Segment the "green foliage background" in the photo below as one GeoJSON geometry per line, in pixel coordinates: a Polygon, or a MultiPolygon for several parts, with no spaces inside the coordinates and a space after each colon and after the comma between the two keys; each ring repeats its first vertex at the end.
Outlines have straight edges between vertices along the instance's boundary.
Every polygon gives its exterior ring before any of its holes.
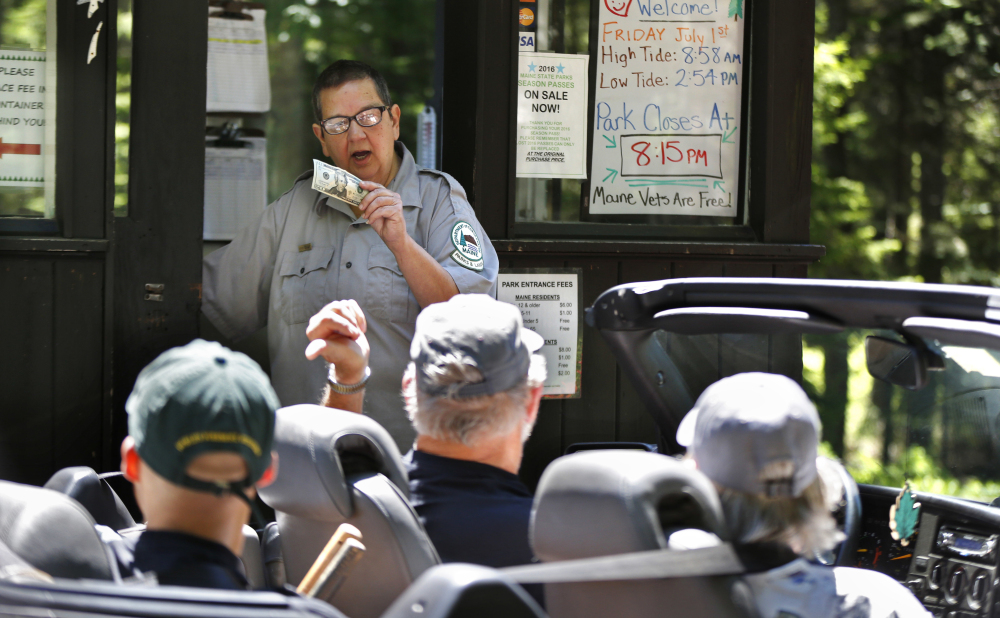
{"type": "MultiPolygon", "coordinates": [[[[827,246],[827,256],[810,269],[810,276],[1000,285],[1000,4],[994,0],[818,0],[816,18],[811,241],[827,246]]],[[[995,481],[954,477],[951,471],[936,466],[937,453],[912,445],[907,428],[912,418],[880,385],[848,388],[865,366],[851,361],[862,341],[843,336],[805,338],[805,385],[819,405],[830,450],[845,459],[859,481],[901,486],[904,476],[921,478],[913,483],[915,489],[990,498],[1000,495],[1000,486],[995,481]]]]}
{"type": "Polygon", "coordinates": [[[271,69],[272,110],[267,117],[269,176],[269,200],[275,199],[290,187],[298,175],[312,167],[312,158],[322,158],[321,148],[312,133],[311,91],[313,83],[323,69],[337,59],[354,59],[370,63],[386,77],[394,100],[402,108],[401,139],[415,155],[417,115],[434,93],[432,75],[434,56],[434,0],[292,0],[264,0],[267,13],[268,52],[271,69]]]}
{"type": "MultiPolygon", "coordinates": [[[[0,0],[0,47],[12,49],[46,50],[46,0],[0,0]]],[[[45,196],[43,187],[0,187],[0,216],[43,216],[45,209],[45,196]]]]}

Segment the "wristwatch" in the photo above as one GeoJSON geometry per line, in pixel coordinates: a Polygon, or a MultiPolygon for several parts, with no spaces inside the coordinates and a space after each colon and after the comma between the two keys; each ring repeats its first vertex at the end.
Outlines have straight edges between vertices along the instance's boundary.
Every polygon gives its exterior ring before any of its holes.
{"type": "Polygon", "coordinates": [[[349,395],[358,393],[364,389],[371,375],[370,366],[366,366],[363,378],[358,383],[347,385],[338,383],[335,379],[334,375],[335,369],[332,364],[328,373],[328,384],[333,392],[342,395],[349,395]]]}

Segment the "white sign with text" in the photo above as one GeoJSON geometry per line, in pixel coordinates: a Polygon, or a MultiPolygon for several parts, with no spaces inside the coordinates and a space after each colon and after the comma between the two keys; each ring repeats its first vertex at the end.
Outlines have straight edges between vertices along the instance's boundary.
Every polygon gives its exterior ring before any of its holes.
{"type": "Polygon", "coordinates": [[[3,49],[0,53],[0,186],[44,187],[45,167],[44,149],[46,132],[46,52],[3,49]]]}
{"type": "Polygon", "coordinates": [[[586,178],[588,75],[589,56],[567,54],[519,53],[516,158],[516,177],[537,178],[586,178]]]}
{"type": "Polygon", "coordinates": [[[696,2],[667,2],[660,0],[600,0],[597,26],[593,144],[589,206],[590,213],[736,217],[739,191],[739,163],[742,131],[740,125],[744,70],[744,0],[703,0],[696,2]]]}
{"type": "Polygon", "coordinates": [[[502,273],[498,275],[497,300],[515,305],[520,310],[525,328],[537,332],[546,342],[539,352],[546,360],[548,376],[543,389],[543,396],[579,396],[580,367],[579,288],[579,275],[575,273],[502,273]]]}

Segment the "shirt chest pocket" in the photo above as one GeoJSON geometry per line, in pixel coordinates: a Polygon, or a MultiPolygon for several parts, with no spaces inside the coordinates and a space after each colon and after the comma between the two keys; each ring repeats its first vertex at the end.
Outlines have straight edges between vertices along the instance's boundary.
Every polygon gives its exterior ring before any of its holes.
{"type": "Polygon", "coordinates": [[[368,262],[368,276],[365,283],[365,303],[362,309],[367,313],[381,319],[387,319],[393,322],[411,323],[415,321],[419,308],[418,304],[401,272],[394,256],[386,246],[381,244],[371,246],[368,262]]]}
{"type": "Polygon", "coordinates": [[[316,247],[304,252],[284,251],[279,272],[280,287],[278,307],[283,320],[288,324],[304,323],[326,304],[328,296],[326,291],[330,275],[329,268],[335,252],[334,247],[316,247]]]}

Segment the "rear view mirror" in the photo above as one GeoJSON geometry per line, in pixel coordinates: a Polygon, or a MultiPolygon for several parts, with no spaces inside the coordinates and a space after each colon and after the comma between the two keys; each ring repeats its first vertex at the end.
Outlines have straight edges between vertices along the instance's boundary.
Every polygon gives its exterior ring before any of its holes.
{"type": "Polygon", "coordinates": [[[927,383],[927,363],[919,348],[909,344],[885,338],[874,336],[867,336],[865,342],[865,349],[868,372],[874,377],[894,385],[900,386],[909,390],[921,390],[927,383]]]}

